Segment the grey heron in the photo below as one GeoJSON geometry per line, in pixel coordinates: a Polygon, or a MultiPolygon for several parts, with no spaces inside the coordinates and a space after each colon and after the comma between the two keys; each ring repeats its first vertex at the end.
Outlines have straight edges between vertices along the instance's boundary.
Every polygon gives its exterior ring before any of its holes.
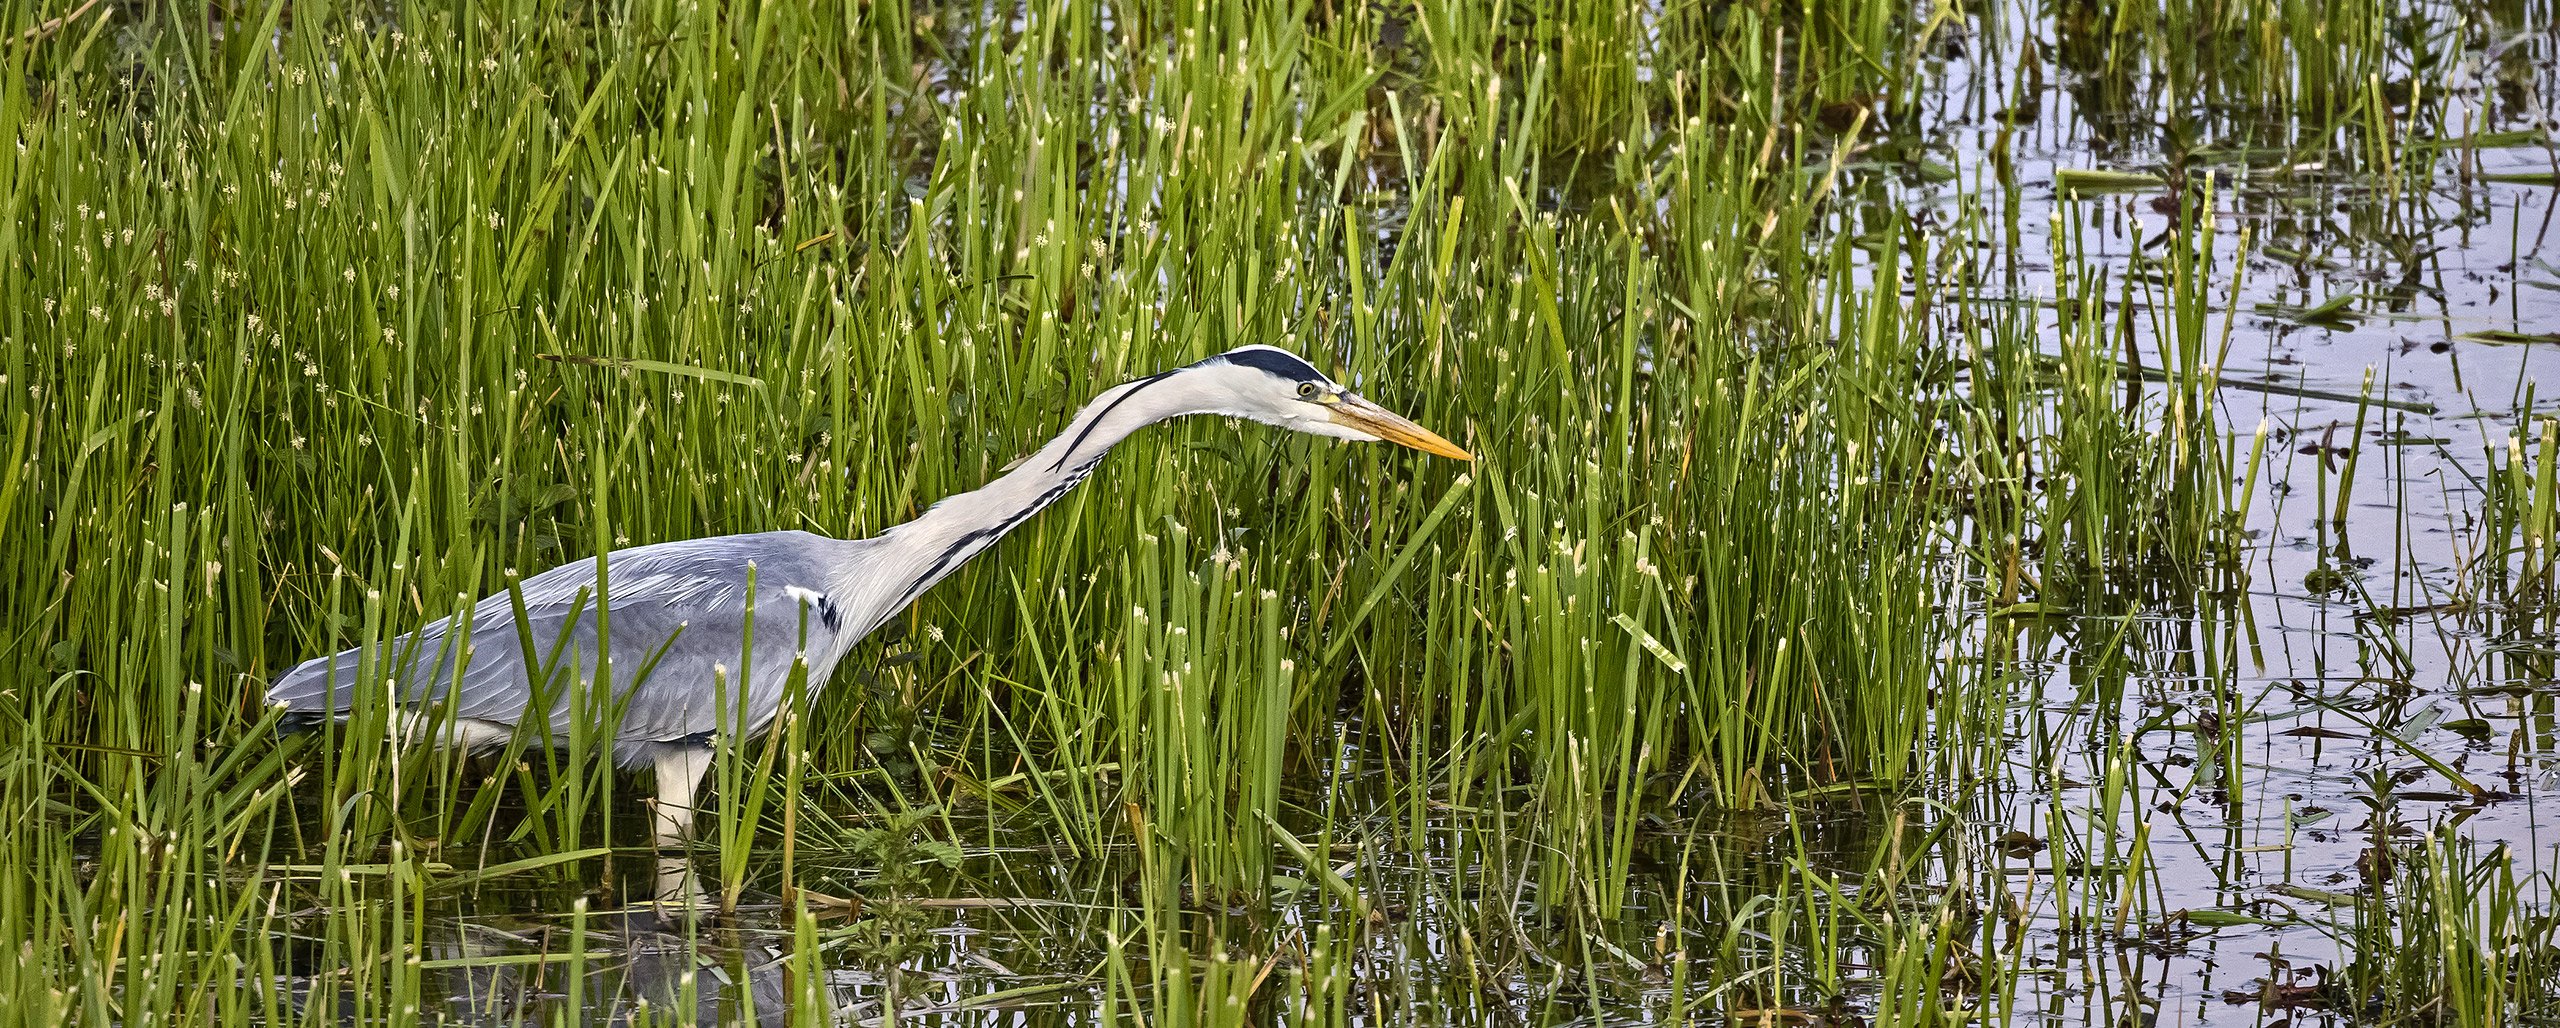
{"type": "Polygon", "coordinates": [[[604,630],[595,614],[597,562],[589,558],[555,567],[389,643],[310,659],[274,680],[267,696],[297,728],[350,718],[360,688],[375,688],[391,718],[440,727],[447,743],[475,749],[505,744],[520,728],[564,739],[581,719],[612,731],[612,754],[621,767],[655,771],[657,842],[677,846],[690,828],[698,788],[719,737],[763,733],[779,713],[796,663],[804,663],[811,696],[856,643],[937,583],[1088,477],[1111,448],[1144,426],[1193,413],[1235,416],[1315,435],[1393,443],[1466,461],[1472,457],[1459,446],[1355,394],[1284,349],[1253,344],[1108,389],[1082,408],[1056,437],[984,487],[945,498],[914,519],[869,538],[846,540],[796,530],[734,535],[630,547],[605,555],[604,630]],[[583,682],[589,702],[580,702],[575,675],[593,675],[601,653],[610,671],[603,690],[583,682]],[[565,686],[527,666],[528,641],[545,666],[569,668],[565,686]]]}

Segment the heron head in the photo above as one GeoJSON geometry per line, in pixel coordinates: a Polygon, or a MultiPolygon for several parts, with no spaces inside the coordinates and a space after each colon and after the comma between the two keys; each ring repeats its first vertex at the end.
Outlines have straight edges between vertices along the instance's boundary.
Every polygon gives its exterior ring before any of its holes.
{"type": "Polygon", "coordinates": [[[1295,431],[1361,441],[1384,441],[1455,459],[1472,460],[1472,455],[1452,442],[1364,398],[1328,378],[1303,359],[1277,347],[1256,344],[1237,348],[1189,368],[1207,374],[1220,394],[1217,413],[1243,417],[1295,431]]]}

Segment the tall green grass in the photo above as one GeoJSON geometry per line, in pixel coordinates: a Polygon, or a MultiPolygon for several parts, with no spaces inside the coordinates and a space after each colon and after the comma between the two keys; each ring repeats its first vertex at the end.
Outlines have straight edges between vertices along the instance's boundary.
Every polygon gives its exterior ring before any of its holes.
{"type": "Polygon", "coordinates": [[[2342,1004],[2362,1004],[2380,1019],[2420,1019],[2451,1025],[2508,1024],[2550,1015],[2552,990],[2560,987],[2560,922],[2547,907],[2551,882],[2548,874],[2518,870],[2510,849],[2483,846],[2442,829],[2406,848],[2392,847],[2379,861],[2393,866],[2397,881],[2358,904],[2343,932],[2353,957],[2334,987],[2342,1004]]]}
{"type": "MultiPolygon", "coordinates": [[[[501,884],[626,906],[651,868],[635,784],[600,766],[601,736],[471,760],[389,738],[381,709],[322,737],[277,741],[263,681],[306,655],[386,641],[540,569],[634,543],[787,527],[865,536],[989,478],[1109,384],[1252,341],[1280,344],[1482,455],[1471,467],[1203,422],[1140,436],[1079,491],[882,630],[802,720],[724,762],[696,864],[730,909],[804,885],[807,853],[871,861],[872,919],[844,929],[790,913],[795,969],[840,951],[884,968],[893,1002],[924,931],[913,870],[1036,824],[1061,866],[1134,866],[1130,880],[1079,880],[1093,1010],[1172,1023],[1378,1018],[1390,999],[1490,1011],[1506,983],[1579,984],[1528,1010],[1542,1019],[1594,1013],[1643,974],[1770,983],[1661,1007],[1674,1020],[1851,996],[1926,1022],[2015,995],[2014,964],[1965,956],[1963,811],[2007,745],[2024,651],[2054,622],[2184,612],[2243,589],[2238,530],[2255,475],[2215,408],[2232,284],[2200,184],[2186,231],[2127,279],[2097,268],[2066,200],[2045,304],[1979,304],[1976,252],[2017,242],[1983,204],[1924,224],[1889,193],[1941,32],[2018,33],[2024,13],[1848,5],[1027,4],[1017,8],[637,0],[564,14],[531,4],[106,8],[29,37],[58,11],[0,4],[0,488],[0,804],[32,815],[0,824],[0,911],[0,995],[25,1015],[135,1024],[407,1020],[430,991],[429,927],[501,884]],[[1699,841],[1708,811],[1790,819],[1836,804],[1915,818],[1844,874],[1782,834],[1762,852],[1699,841]],[[1722,953],[1630,955],[1622,929],[1642,914],[1710,932],[1637,881],[1664,860],[1685,872],[1729,860],[1722,953]],[[1480,906],[1451,965],[1381,976],[1378,952],[1441,954],[1389,907],[1480,906]],[[1392,867],[1430,860],[1470,869],[1466,885],[1396,899],[1392,867]],[[1525,941],[1521,910],[1557,927],[1553,953],[1525,941]],[[1959,965],[1988,983],[1968,998],[1943,988],[1959,965]]],[[[2380,21],[2122,4],[2106,34],[2208,33],[2260,63],[2224,85],[2348,136],[2397,118],[2362,93],[2392,44],[2380,21]]],[[[2055,847],[2115,866],[2143,859],[2109,808],[2055,847]]],[[[2152,910],[2132,873],[2071,898],[2074,918],[2152,910]]],[[[2133,803],[2120,753],[2104,747],[2107,804],[2133,803]]],[[[2202,90],[2203,69],[2161,50],[2172,88],[2202,90]]],[[[833,1002],[803,978],[803,1017],[833,1002]]]]}

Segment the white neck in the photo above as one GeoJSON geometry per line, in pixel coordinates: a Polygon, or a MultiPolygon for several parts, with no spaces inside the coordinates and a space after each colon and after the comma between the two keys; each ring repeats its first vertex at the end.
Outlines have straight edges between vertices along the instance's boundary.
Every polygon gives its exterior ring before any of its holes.
{"type": "Polygon", "coordinates": [[[1181,378],[1192,369],[1183,368],[1113,387],[1085,406],[1062,432],[1008,472],[979,489],[946,497],[915,519],[890,529],[869,542],[877,547],[863,569],[867,582],[849,584],[880,604],[864,631],[883,621],[1086,478],[1110,448],[1147,425],[1200,410],[1181,378]]]}

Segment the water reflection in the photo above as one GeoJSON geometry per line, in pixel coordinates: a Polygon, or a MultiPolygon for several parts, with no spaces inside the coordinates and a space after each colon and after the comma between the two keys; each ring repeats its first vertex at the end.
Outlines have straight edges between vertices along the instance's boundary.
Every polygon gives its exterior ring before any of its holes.
{"type": "Polygon", "coordinates": [[[589,1024],[683,1023],[780,1025],[791,1022],[793,989],[786,939],[765,931],[732,929],[701,918],[701,911],[651,903],[627,910],[568,915],[526,930],[508,930],[484,920],[465,919],[445,923],[427,945],[428,965],[421,991],[444,1020],[474,1024],[584,1023],[589,1024]]]}
{"type": "Polygon", "coordinates": [[[692,912],[706,909],[711,899],[693,862],[684,856],[661,855],[655,858],[651,899],[663,909],[676,912],[692,912]]]}

